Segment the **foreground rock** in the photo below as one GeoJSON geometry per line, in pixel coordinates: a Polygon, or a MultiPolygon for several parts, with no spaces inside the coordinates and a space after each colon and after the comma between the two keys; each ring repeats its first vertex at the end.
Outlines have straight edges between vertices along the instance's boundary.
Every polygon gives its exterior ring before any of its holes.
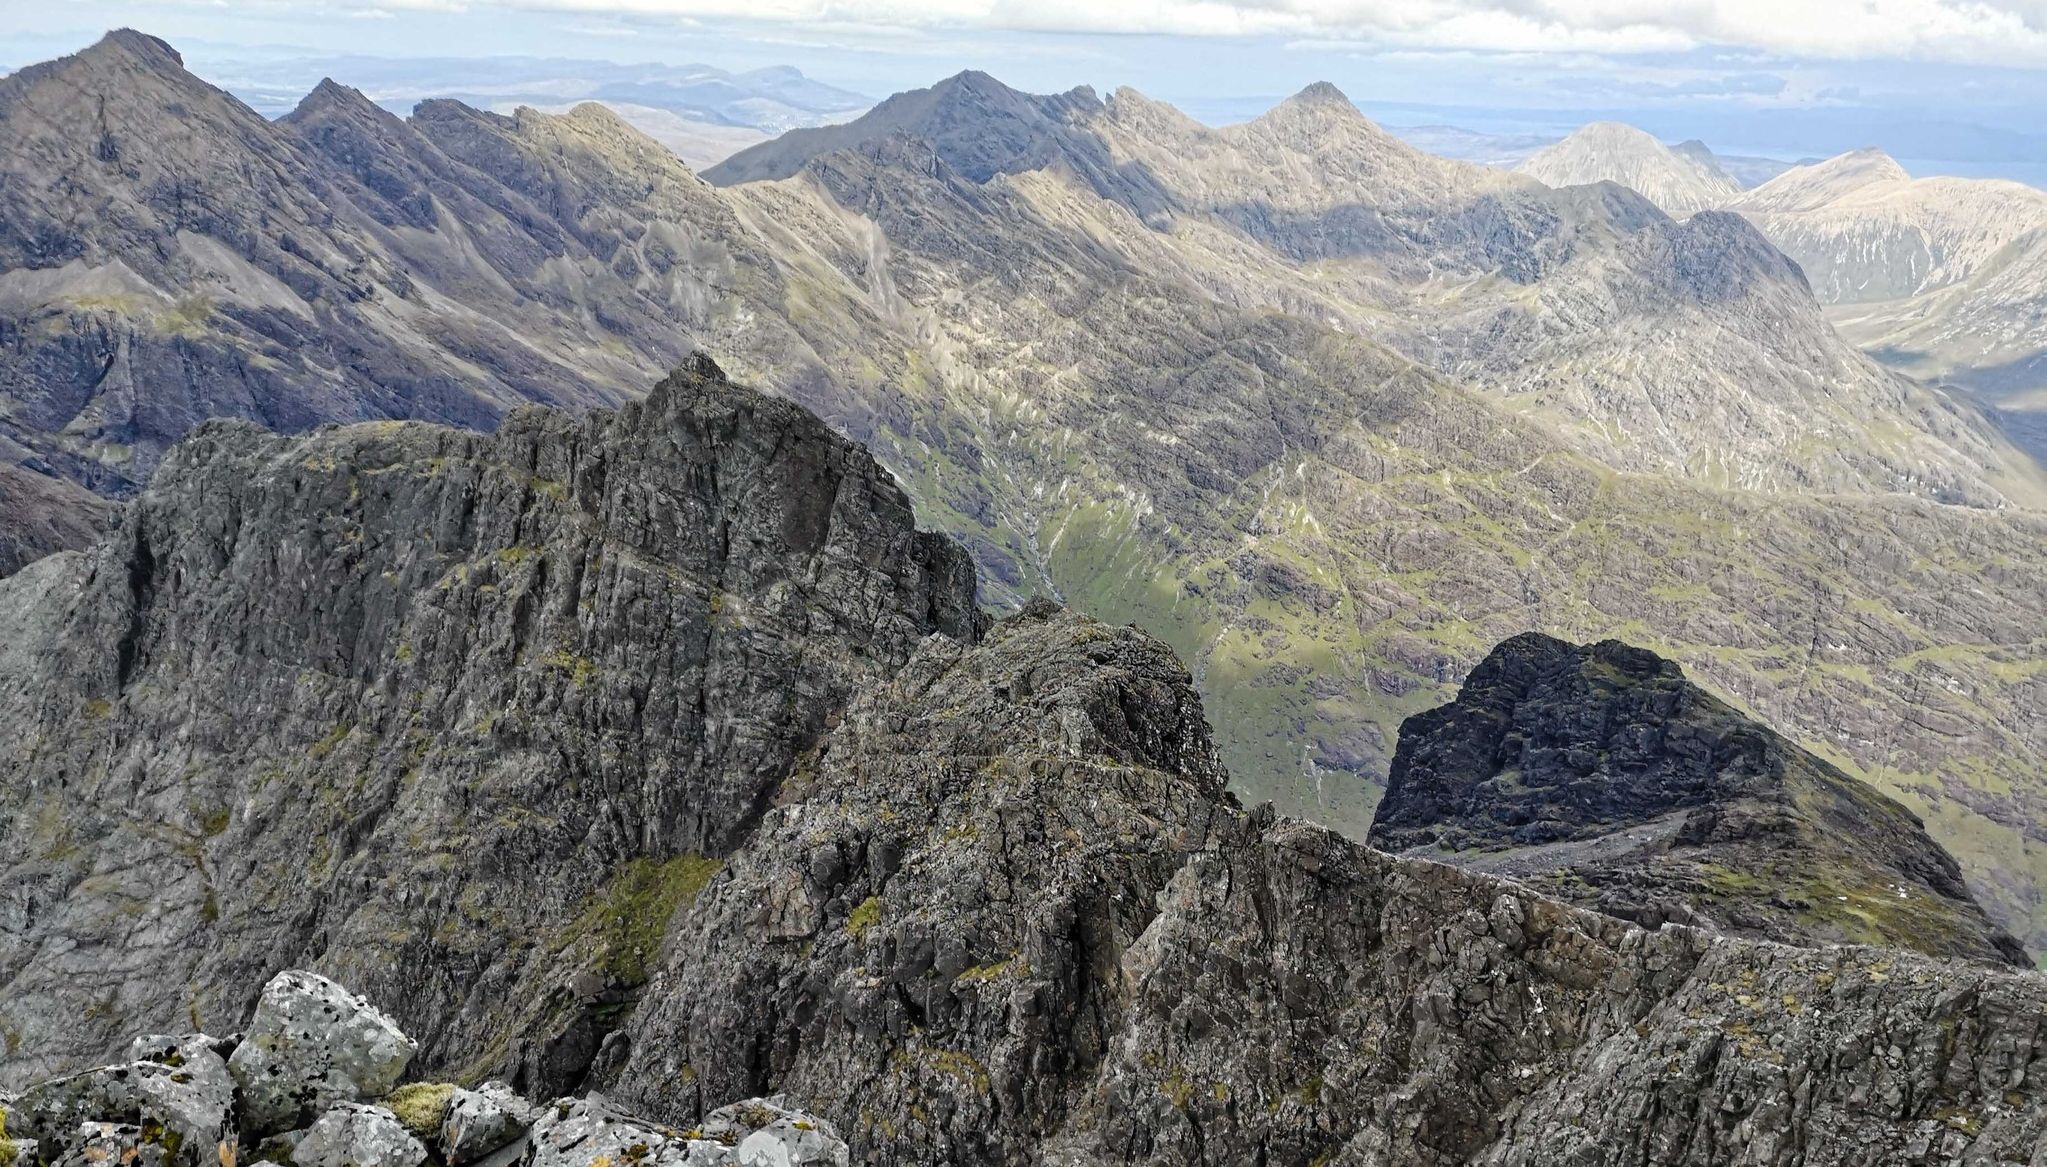
{"type": "Polygon", "coordinates": [[[269,982],[246,1035],[220,1040],[201,1035],[138,1038],[130,1050],[140,1059],[34,1084],[18,1098],[0,1097],[0,1165],[7,1167],[217,1167],[276,1160],[298,1167],[420,1167],[485,1162],[502,1167],[614,1167],[625,1164],[677,1167],[848,1167],[848,1149],[829,1123],[776,1099],[750,1098],[716,1109],[690,1132],[635,1118],[598,1100],[561,1099],[543,1108],[496,1081],[468,1090],[428,1082],[392,1089],[416,1044],[369,1003],[316,974],[287,969],[269,982]]]}
{"type": "Polygon", "coordinates": [[[1871,943],[2032,966],[2019,942],[1989,921],[1961,878],[1959,866],[1910,811],[1688,682],[1676,663],[1614,641],[1581,647],[1532,633],[1505,641],[1468,677],[1456,702],[1408,719],[1370,841],[1377,846],[1514,876],[1552,896],[1652,926],[1670,920],[1796,943],[1871,943]]]}

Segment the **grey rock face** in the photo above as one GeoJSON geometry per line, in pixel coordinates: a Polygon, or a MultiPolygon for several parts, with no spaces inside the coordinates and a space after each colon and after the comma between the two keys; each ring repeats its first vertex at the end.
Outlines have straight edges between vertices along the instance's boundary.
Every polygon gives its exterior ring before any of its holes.
{"type": "Polygon", "coordinates": [[[451,1095],[441,1128],[440,1147],[443,1158],[453,1167],[477,1161],[521,1139],[539,1116],[539,1110],[516,1095],[509,1086],[501,1082],[487,1082],[474,1089],[458,1089],[451,1095]]]}
{"type": "Polygon", "coordinates": [[[848,1167],[850,1151],[830,1123],[788,1107],[785,1099],[750,1099],[719,1108],[706,1117],[700,1129],[707,1139],[733,1148],[728,1161],[739,1167],[848,1167]]]}
{"type": "Polygon", "coordinates": [[[51,1158],[38,1146],[37,1150],[52,1167],[103,1167],[114,1162],[129,1167],[167,1167],[171,1160],[164,1147],[158,1142],[149,1138],[142,1128],[128,1124],[89,1122],[80,1125],[65,1142],[61,1155],[51,1158]]]}
{"type": "Polygon", "coordinates": [[[201,1019],[236,1025],[277,968],[307,965],[364,991],[422,1042],[418,1071],[498,1072],[526,1093],[555,1093],[579,1080],[656,961],[667,913],[687,904],[848,697],[894,669],[932,632],[971,641],[980,630],[971,560],[952,542],[916,531],[907,500],[874,460],[795,406],[732,386],[702,361],[615,415],[517,414],[494,436],[388,423],[284,439],[237,423],[212,423],[185,443],[99,549],[44,560],[0,585],[0,675],[45,680],[0,688],[0,765],[16,776],[0,811],[1,1022],[23,1042],[0,1076],[17,1081],[106,1058],[124,1033],[201,1019]]]}
{"type": "Polygon", "coordinates": [[[788,1092],[840,1126],[856,1159],[918,1163],[1630,1164],[2024,1162],[2047,1125],[2047,1099],[2024,1068],[2047,1051],[2047,985],[2038,975],[1866,947],[1789,948],[1672,925],[1650,933],[1494,878],[1376,852],[1318,828],[1228,806],[1184,671],[1155,641],[1039,608],[995,627],[978,649],[931,643],[888,685],[857,705],[670,940],[666,961],[627,1030],[632,1054],[606,1089],[682,1126],[722,1094],[788,1092]]]}
{"type": "Polygon", "coordinates": [[[287,1162],[297,1167],[425,1167],[426,1163],[587,1167],[664,1163],[677,1167],[849,1167],[848,1148],[829,1123],[778,1098],[754,1098],[720,1107],[689,1132],[627,1116],[596,1097],[536,1106],[497,1081],[470,1092],[446,1084],[414,1083],[385,1095],[382,1106],[347,1100],[362,1093],[381,1093],[400,1072],[413,1043],[375,1009],[322,977],[292,969],[268,985],[247,1039],[216,1040],[202,1035],[138,1037],[130,1046],[143,1060],[34,1084],[21,1095],[0,1095],[0,1167],[108,1167],[113,1164],[165,1167],[228,1167],[260,1155],[259,1163],[287,1162]],[[295,1079],[305,1083],[288,1094],[301,1102],[298,1117],[319,1111],[306,1128],[272,1133],[280,1080],[295,1079]],[[264,1049],[263,1077],[239,1091],[220,1052],[264,1049]]]}
{"type": "MultiPolygon", "coordinates": [[[[293,969],[279,974],[264,987],[249,1031],[227,1063],[241,1092],[243,1114],[251,1135],[259,1136],[297,1128],[333,1103],[383,1096],[397,1085],[418,1046],[390,1019],[369,1003],[326,978],[293,969]]],[[[323,1167],[369,1167],[336,1162],[323,1167]]]]}
{"type": "Polygon", "coordinates": [[[90,544],[107,524],[115,506],[72,483],[21,467],[0,463],[0,578],[11,574],[32,561],[57,551],[80,549],[90,544]]]}
{"type": "Polygon", "coordinates": [[[299,1167],[419,1167],[427,1161],[427,1150],[390,1111],[380,1107],[344,1102],[321,1114],[295,1146],[294,1163],[299,1167]]]}

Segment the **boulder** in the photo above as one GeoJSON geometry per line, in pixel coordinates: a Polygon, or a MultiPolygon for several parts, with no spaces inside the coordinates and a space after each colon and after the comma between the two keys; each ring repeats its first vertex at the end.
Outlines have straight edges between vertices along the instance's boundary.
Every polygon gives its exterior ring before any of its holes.
{"type": "Polygon", "coordinates": [[[473,1089],[456,1089],[449,1100],[440,1133],[441,1149],[445,1161],[453,1167],[473,1163],[525,1137],[534,1122],[541,1115],[541,1109],[517,1095],[506,1083],[492,1081],[473,1089]]]}
{"type": "Polygon", "coordinates": [[[850,1149],[828,1122],[788,1108],[780,1097],[772,1099],[752,1099],[722,1107],[708,1115],[701,1128],[702,1134],[719,1143],[733,1146],[731,1162],[740,1167],[848,1167],[850,1149]]]}
{"type": "Polygon", "coordinates": [[[135,1041],[129,1050],[138,1060],[89,1070],[34,1085],[9,1105],[7,1122],[11,1136],[38,1140],[44,1156],[52,1159],[113,1137],[106,1127],[135,1128],[138,1144],[170,1167],[210,1167],[220,1161],[221,1147],[234,1144],[234,1080],[210,1038],[197,1034],[184,1037],[154,1037],[135,1041]]]}
{"type": "Polygon", "coordinates": [[[277,974],[265,987],[248,1033],[227,1063],[242,1092],[243,1133],[257,1137],[303,1126],[338,1103],[381,1097],[393,1091],[418,1046],[392,1020],[369,1003],[326,978],[295,969],[277,974]]]}
{"type": "Polygon", "coordinates": [[[427,1150],[392,1111],[381,1107],[354,1103],[341,1103],[324,1113],[305,1134],[296,1147],[294,1157],[296,1167],[419,1167],[427,1161],[427,1150]]]}
{"type": "Polygon", "coordinates": [[[751,1099],[714,1110],[699,1128],[686,1132],[624,1115],[599,1098],[557,1101],[534,1126],[532,1133],[534,1145],[528,1167],[595,1167],[622,1162],[644,1167],[847,1167],[850,1150],[827,1122],[787,1108],[781,1099],[751,1099]]]}

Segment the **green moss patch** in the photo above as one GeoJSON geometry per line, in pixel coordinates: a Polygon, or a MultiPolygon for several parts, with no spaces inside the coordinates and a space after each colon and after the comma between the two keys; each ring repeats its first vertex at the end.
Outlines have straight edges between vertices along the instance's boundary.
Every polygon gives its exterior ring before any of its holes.
{"type": "Polygon", "coordinates": [[[553,948],[557,953],[574,948],[595,950],[601,967],[620,983],[630,986],[646,982],[649,964],[658,954],[670,919],[679,908],[693,903],[722,866],[722,860],[689,853],[666,861],[643,859],[630,863],[592,897],[580,914],[563,930],[553,948]]]}

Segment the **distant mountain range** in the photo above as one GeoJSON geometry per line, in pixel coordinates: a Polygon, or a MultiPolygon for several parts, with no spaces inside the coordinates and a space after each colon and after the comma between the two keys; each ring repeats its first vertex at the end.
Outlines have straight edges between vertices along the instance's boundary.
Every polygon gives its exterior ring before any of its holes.
{"type": "Polygon", "coordinates": [[[1913,176],[1881,150],[1864,149],[1792,168],[1743,193],[1696,142],[1673,148],[1632,127],[1595,123],[1523,162],[1518,169],[1556,187],[1609,180],[1635,189],[1674,215],[1721,207],[1749,219],[1799,265],[1838,332],[1877,358],[1913,376],[1965,386],[1994,406],[2012,437],[2047,458],[2047,191],[2007,180],[1913,176]]]}
{"type": "Polygon", "coordinates": [[[1494,643],[1524,629],[1640,642],[1926,816],[1994,918],[2036,946],[2047,930],[2036,684],[2047,589],[2047,481],[1973,403],[1893,374],[1835,336],[1798,269],[1742,217],[1709,209],[1678,221],[1621,186],[1565,188],[1420,152],[1367,121],[1333,86],[1312,86],[1251,123],[1214,130],[1134,91],[1028,95],[972,72],[885,102],[852,123],[795,130],[695,176],[669,151],[597,104],[510,116],[434,100],[402,119],[353,88],[327,81],[274,122],[192,75],[161,41],[121,32],[84,53],[0,80],[0,266],[0,439],[9,462],[122,497],[146,480],[171,442],[209,417],[243,417],[292,431],[330,422],[414,417],[488,429],[530,402],[580,408],[634,398],[696,346],[870,446],[932,523],[972,550],[988,601],[1011,607],[1038,591],[1165,638],[1190,662],[1243,793],[1362,834],[1404,716],[1439,703],[1494,643]]]}
{"type": "Polygon", "coordinates": [[[345,78],[379,104],[405,115],[420,101],[444,98],[508,113],[518,104],[545,106],[591,101],[636,105],[663,110],[695,122],[776,132],[847,116],[873,104],[871,98],[813,80],[789,65],[734,72],[705,65],[627,64],[596,60],[506,56],[452,57],[301,56],[233,59],[219,81],[266,117],[282,116],[322,77],[345,78]]]}

